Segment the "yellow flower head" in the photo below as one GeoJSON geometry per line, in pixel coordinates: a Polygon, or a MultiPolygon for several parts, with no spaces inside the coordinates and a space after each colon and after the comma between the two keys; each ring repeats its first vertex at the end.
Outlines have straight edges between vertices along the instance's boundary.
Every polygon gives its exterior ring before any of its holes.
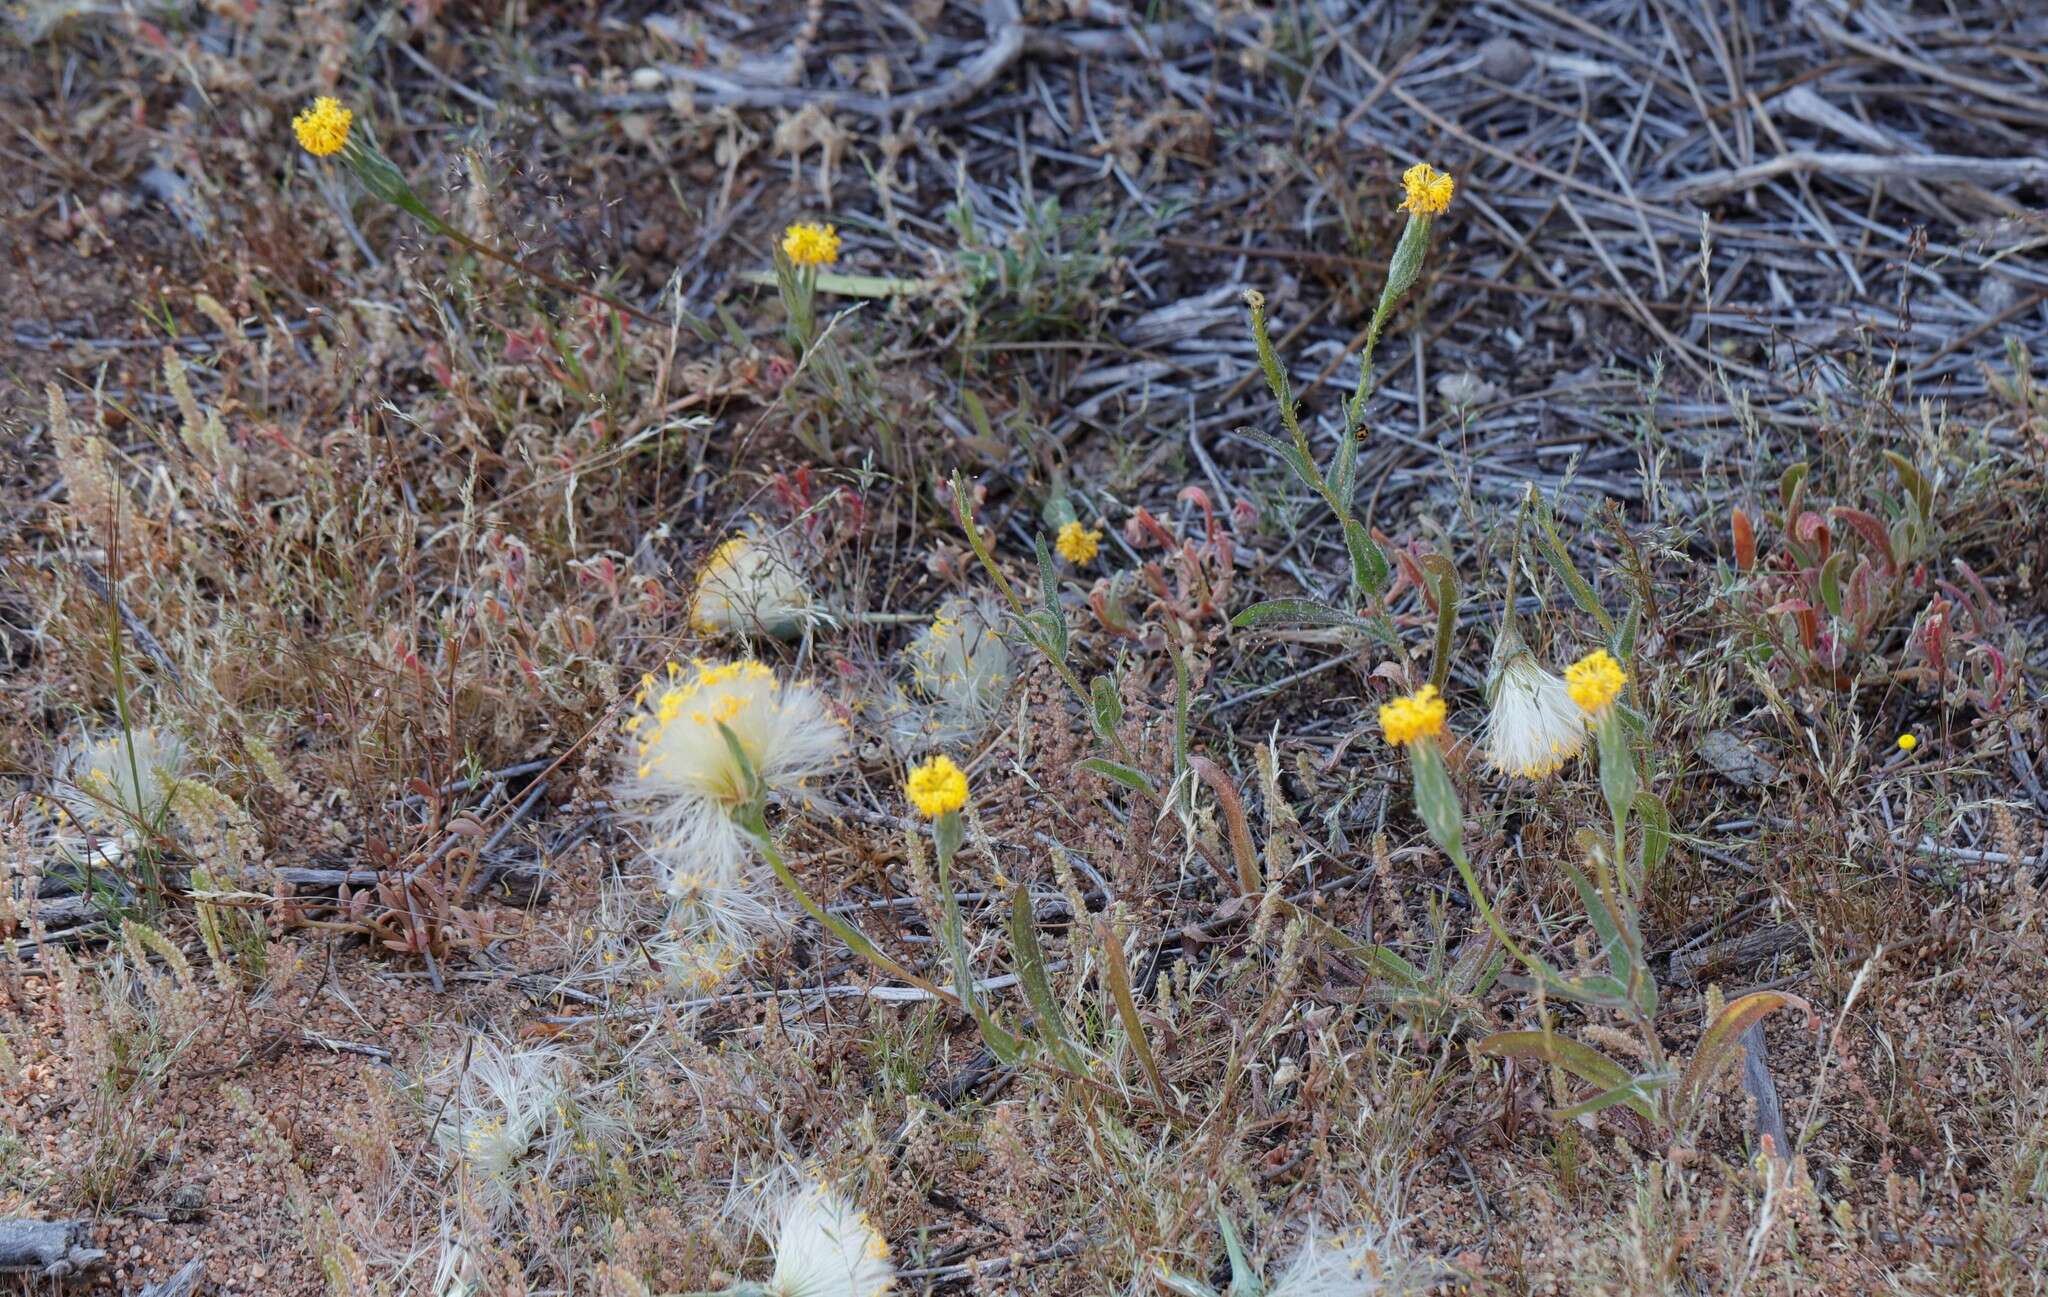
{"type": "Polygon", "coordinates": [[[838,258],[841,240],[834,226],[800,222],[787,227],[782,244],[783,251],[793,263],[800,266],[834,265],[838,258]]]}
{"type": "Polygon", "coordinates": [[[1425,685],[1414,694],[1396,699],[1379,707],[1379,719],[1386,741],[1393,746],[1401,747],[1425,738],[1435,738],[1443,733],[1446,715],[1446,706],[1435,685],[1425,685]]]}
{"type": "Polygon", "coordinates": [[[1455,191],[1455,181],[1449,174],[1438,171],[1427,163],[1419,163],[1405,171],[1402,178],[1406,193],[1400,208],[1416,215],[1431,216],[1441,215],[1448,209],[1455,191]]]}
{"type": "Polygon", "coordinates": [[[1604,712],[1613,702],[1627,681],[1627,677],[1618,662],[1605,650],[1597,650],[1586,655],[1567,668],[1565,674],[1566,686],[1572,698],[1585,712],[1596,716],[1604,712]]]}
{"type": "Polygon", "coordinates": [[[962,809],[968,801],[969,791],[966,775],[947,756],[941,755],[912,769],[906,785],[906,794],[921,815],[933,819],[962,809]]]}
{"type": "Polygon", "coordinates": [[[1919,743],[1917,736],[1911,733],[1904,733],[1897,737],[1897,746],[1900,751],[1909,753],[1916,749],[1919,743]]]}
{"type": "Polygon", "coordinates": [[[1068,521],[1060,527],[1055,543],[1055,549],[1060,556],[1070,562],[1078,565],[1093,561],[1099,550],[1102,533],[1098,530],[1089,529],[1077,521],[1068,521]]]}
{"type": "Polygon", "coordinates": [[[333,97],[321,96],[308,108],[299,113],[293,120],[293,128],[299,143],[311,155],[325,157],[339,152],[346,144],[353,120],[353,112],[333,97]]]}

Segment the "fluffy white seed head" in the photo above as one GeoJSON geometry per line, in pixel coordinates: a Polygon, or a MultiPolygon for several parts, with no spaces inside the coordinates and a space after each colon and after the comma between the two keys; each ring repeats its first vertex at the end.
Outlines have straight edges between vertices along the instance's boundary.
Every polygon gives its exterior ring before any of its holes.
{"type": "Polygon", "coordinates": [[[1588,735],[1584,711],[1574,703],[1563,681],[1543,668],[1530,651],[1523,649],[1509,654],[1496,668],[1489,683],[1491,707],[1486,739],[1486,756],[1493,770],[1504,775],[1535,779],[1547,778],[1583,749],[1588,735]]]}
{"type": "Polygon", "coordinates": [[[649,834],[648,850],[662,870],[665,888],[683,898],[694,890],[739,881],[752,852],[734,817],[751,795],[744,770],[725,740],[729,730],[767,792],[787,792],[830,769],[847,745],[845,729],[816,690],[805,684],[783,682],[759,661],[669,663],[661,676],[644,677],[634,713],[623,726],[635,744],[630,774],[618,790],[635,807],[649,834]]]}
{"type": "Polygon", "coordinates": [[[921,629],[901,653],[900,663],[911,692],[895,707],[889,730],[900,746],[913,750],[975,742],[997,718],[1015,680],[1011,649],[1001,634],[1002,614],[991,601],[954,598],[944,602],[929,625],[921,629]]]}
{"type": "Polygon", "coordinates": [[[545,1177],[567,1152],[571,1137],[569,1115],[574,1064],[561,1050],[549,1046],[519,1047],[479,1035],[469,1044],[467,1061],[455,1060],[461,1070],[436,1133],[445,1155],[464,1169],[481,1198],[494,1211],[506,1210],[517,1200],[520,1181],[529,1172],[545,1177]]]}
{"type": "Polygon", "coordinates": [[[58,799],[72,819],[101,831],[116,831],[159,820],[167,808],[175,782],[183,772],[187,754],[183,741],[165,731],[140,726],[125,734],[118,731],[94,737],[81,736],[66,743],[58,754],[58,799]]]}
{"type": "Polygon", "coordinates": [[[1266,1297],[1383,1297],[1426,1290],[1441,1275],[1437,1266],[1416,1261],[1400,1243],[1395,1233],[1360,1224],[1332,1234],[1319,1234],[1312,1224],[1309,1234],[1289,1264],[1266,1290],[1266,1297]]]}
{"type": "Polygon", "coordinates": [[[829,1187],[811,1182],[794,1191],[781,1202],[774,1254],[775,1266],[769,1289],[778,1297],[876,1297],[892,1288],[896,1276],[887,1243],[862,1212],[829,1187]]]}
{"type": "Polygon", "coordinates": [[[691,602],[691,627],[703,635],[743,637],[761,634],[781,638],[794,636],[821,617],[804,573],[789,546],[775,534],[767,533],[734,535],[714,549],[699,568],[691,602]]]}

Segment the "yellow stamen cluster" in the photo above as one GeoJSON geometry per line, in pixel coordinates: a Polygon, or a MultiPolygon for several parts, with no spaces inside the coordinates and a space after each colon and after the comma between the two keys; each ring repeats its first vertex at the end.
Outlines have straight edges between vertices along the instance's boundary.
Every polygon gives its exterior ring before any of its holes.
{"type": "Polygon", "coordinates": [[[1597,716],[1604,712],[1616,699],[1628,679],[1618,662],[1605,650],[1597,650],[1586,655],[1567,668],[1565,674],[1566,687],[1572,698],[1586,713],[1597,716]]]}
{"type": "Polygon", "coordinates": [[[315,156],[324,157],[340,152],[347,142],[353,119],[353,112],[334,97],[321,96],[294,118],[292,125],[298,141],[307,152],[315,156]]]}
{"type": "Polygon", "coordinates": [[[1062,558],[1077,565],[1088,563],[1094,559],[1099,551],[1102,534],[1099,530],[1089,529],[1078,521],[1068,521],[1059,529],[1055,542],[1055,549],[1062,558]]]}
{"type": "Polygon", "coordinates": [[[781,248],[791,262],[799,266],[831,265],[837,263],[841,242],[834,226],[800,222],[787,227],[781,248]]]}
{"type": "Polygon", "coordinates": [[[1428,164],[1420,162],[1403,173],[1402,181],[1406,192],[1400,208],[1415,215],[1428,216],[1440,215],[1448,209],[1455,191],[1455,180],[1449,174],[1438,171],[1428,164]]]}
{"type": "MultiPolygon", "coordinates": [[[[635,697],[636,713],[623,723],[624,730],[635,737],[640,758],[639,776],[646,779],[663,758],[658,750],[671,724],[681,720],[706,729],[733,722],[756,698],[750,693],[726,692],[720,687],[738,683],[763,683],[774,686],[774,671],[757,661],[743,660],[720,664],[694,663],[687,670],[673,661],[667,664],[665,681],[647,674],[635,697]]],[[[735,785],[719,790],[723,799],[737,804],[746,792],[735,785]]],[[[748,752],[750,759],[758,759],[758,753],[748,752]]]]}
{"type": "Polygon", "coordinates": [[[966,774],[946,756],[940,755],[912,769],[906,785],[906,795],[922,816],[933,819],[961,809],[968,803],[969,789],[966,774]]]}
{"type": "Polygon", "coordinates": [[[1379,719],[1386,741],[1393,746],[1402,747],[1425,738],[1439,737],[1444,731],[1447,707],[1435,685],[1425,685],[1414,694],[1396,699],[1379,707],[1379,719]]]}

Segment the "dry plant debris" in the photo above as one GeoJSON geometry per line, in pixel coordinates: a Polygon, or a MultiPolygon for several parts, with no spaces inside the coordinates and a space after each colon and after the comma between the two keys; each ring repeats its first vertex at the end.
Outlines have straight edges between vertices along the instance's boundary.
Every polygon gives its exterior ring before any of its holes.
{"type": "Polygon", "coordinates": [[[106,4],[27,0],[4,14],[7,187],[0,378],[0,1262],[62,1291],[288,1294],[1107,1292],[1227,1297],[1424,1293],[2048,1292],[2048,805],[2043,753],[2048,181],[2048,18],[2023,5],[1862,3],[907,0],[653,7],[596,0],[106,4]]]}

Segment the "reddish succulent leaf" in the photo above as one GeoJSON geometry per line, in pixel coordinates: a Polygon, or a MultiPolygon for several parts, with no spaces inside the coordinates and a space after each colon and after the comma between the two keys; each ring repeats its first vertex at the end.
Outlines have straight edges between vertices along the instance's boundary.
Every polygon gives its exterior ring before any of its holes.
{"type": "Polygon", "coordinates": [[[1756,542],[1754,528],[1745,511],[1738,507],[1732,511],[1731,523],[1735,556],[1738,569],[1746,573],[1754,569],[1756,561],[1756,542]]]}
{"type": "Polygon", "coordinates": [[[1887,528],[1880,520],[1867,512],[1837,505],[1829,511],[1831,516],[1851,528],[1882,555],[1887,575],[1895,575],[1899,568],[1887,528]]]}

